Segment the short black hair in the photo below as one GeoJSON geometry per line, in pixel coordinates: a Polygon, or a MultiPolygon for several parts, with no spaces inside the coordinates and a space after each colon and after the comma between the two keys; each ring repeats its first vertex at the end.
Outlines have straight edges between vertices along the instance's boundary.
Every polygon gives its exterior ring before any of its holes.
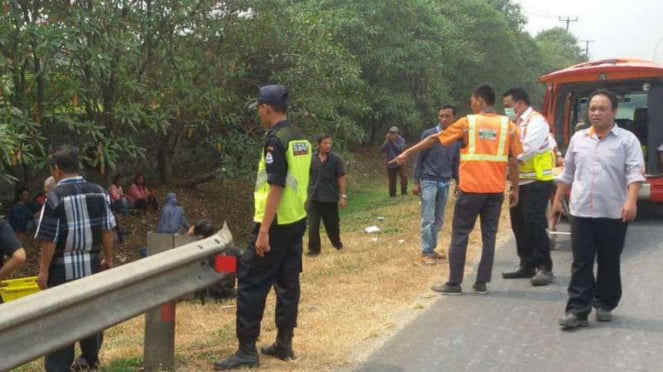
{"type": "Polygon", "coordinates": [[[321,135],[317,137],[317,144],[321,144],[321,142],[328,138],[331,138],[331,135],[329,134],[321,134],[321,135]]]}
{"type": "Polygon", "coordinates": [[[113,184],[118,181],[118,180],[123,178],[123,176],[119,174],[116,174],[113,178],[112,184],[113,182],[113,184]]]}
{"type": "Polygon", "coordinates": [[[448,104],[441,107],[440,110],[450,109],[451,110],[454,117],[457,115],[457,107],[453,105],[448,105],[448,104]]]}
{"type": "Polygon", "coordinates": [[[17,191],[16,196],[16,200],[18,200],[21,195],[25,192],[27,191],[28,193],[30,192],[28,188],[26,187],[20,187],[17,191]]]}
{"type": "Polygon", "coordinates": [[[612,111],[616,111],[618,107],[618,99],[615,93],[609,90],[605,89],[597,89],[591,93],[587,102],[589,103],[594,96],[601,95],[605,96],[610,100],[612,108],[612,111]]]}
{"type": "Polygon", "coordinates": [[[206,238],[214,234],[215,227],[211,221],[211,220],[207,219],[203,219],[196,222],[194,226],[194,235],[199,236],[203,236],[201,237],[206,238]]]}
{"type": "Polygon", "coordinates": [[[504,93],[502,97],[504,98],[508,96],[511,96],[514,101],[521,101],[530,106],[530,100],[529,96],[523,88],[517,87],[508,90],[504,93]]]}
{"type": "Polygon", "coordinates": [[[51,167],[57,166],[60,170],[66,173],[78,173],[80,168],[80,163],[79,159],[78,150],[74,147],[70,145],[62,145],[55,149],[55,150],[50,156],[49,162],[51,167]]]}
{"type": "Polygon", "coordinates": [[[490,84],[486,83],[482,83],[476,87],[472,93],[476,98],[480,98],[489,106],[494,106],[495,102],[495,96],[496,96],[494,88],[490,84]]]}

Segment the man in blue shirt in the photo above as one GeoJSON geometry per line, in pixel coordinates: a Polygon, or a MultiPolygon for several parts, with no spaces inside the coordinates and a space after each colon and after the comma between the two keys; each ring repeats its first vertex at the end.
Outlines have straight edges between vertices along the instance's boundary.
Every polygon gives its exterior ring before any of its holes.
{"type": "MultiPolygon", "coordinates": [[[[415,163],[413,176],[414,180],[413,193],[421,197],[421,262],[425,265],[433,265],[446,256],[435,252],[438,234],[443,224],[444,214],[448,196],[449,184],[452,178],[458,183],[458,170],[460,141],[448,146],[444,146],[439,143],[428,149],[418,153],[415,163]]],[[[439,122],[435,127],[425,130],[422,134],[421,139],[426,138],[432,134],[441,132],[456,120],[456,106],[446,105],[440,109],[438,114],[439,122]]]]}
{"type": "Polygon", "coordinates": [[[406,164],[401,165],[394,163],[388,163],[404,151],[405,147],[405,141],[398,133],[398,128],[395,126],[391,126],[384,142],[381,147],[381,151],[387,155],[387,165],[390,197],[396,197],[396,177],[399,176],[401,185],[401,195],[407,195],[407,168],[406,164]]]}

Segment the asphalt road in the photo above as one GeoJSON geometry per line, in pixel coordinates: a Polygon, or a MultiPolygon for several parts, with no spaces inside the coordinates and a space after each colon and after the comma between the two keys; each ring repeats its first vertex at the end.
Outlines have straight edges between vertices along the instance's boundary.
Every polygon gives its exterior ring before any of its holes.
{"type": "Polygon", "coordinates": [[[553,255],[556,279],[553,284],[545,287],[532,287],[527,279],[503,280],[501,271],[512,269],[517,261],[514,241],[498,248],[492,281],[487,295],[474,295],[471,290],[475,264],[470,264],[463,285],[464,294],[459,296],[440,296],[439,300],[369,357],[367,362],[354,370],[363,372],[374,371],[386,372],[397,371],[499,371],[518,372],[575,371],[592,372],[629,371],[648,372],[663,371],[663,269],[663,220],[648,219],[629,225],[622,261],[623,296],[619,307],[613,310],[613,322],[596,322],[592,312],[589,327],[570,331],[561,331],[556,322],[564,311],[571,261],[570,243],[568,238],[560,237],[553,255]]]}

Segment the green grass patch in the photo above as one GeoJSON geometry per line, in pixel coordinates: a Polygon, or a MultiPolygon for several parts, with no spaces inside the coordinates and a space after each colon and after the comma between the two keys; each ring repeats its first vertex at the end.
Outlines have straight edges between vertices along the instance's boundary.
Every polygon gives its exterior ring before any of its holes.
{"type": "Polygon", "coordinates": [[[101,366],[100,371],[105,372],[120,372],[135,371],[142,367],[143,358],[139,357],[132,357],[134,358],[123,359],[119,359],[113,360],[110,364],[101,366]]]}

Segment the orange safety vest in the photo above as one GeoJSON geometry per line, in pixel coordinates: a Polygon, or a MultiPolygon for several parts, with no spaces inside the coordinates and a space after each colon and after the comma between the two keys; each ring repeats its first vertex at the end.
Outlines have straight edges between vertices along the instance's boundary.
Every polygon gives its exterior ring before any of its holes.
{"type": "Polygon", "coordinates": [[[471,193],[503,193],[505,189],[506,174],[510,142],[509,135],[509,119],[504,116],[468,115],[468,144],[460,150],[459,183],[460,191],[471,193]]]}

